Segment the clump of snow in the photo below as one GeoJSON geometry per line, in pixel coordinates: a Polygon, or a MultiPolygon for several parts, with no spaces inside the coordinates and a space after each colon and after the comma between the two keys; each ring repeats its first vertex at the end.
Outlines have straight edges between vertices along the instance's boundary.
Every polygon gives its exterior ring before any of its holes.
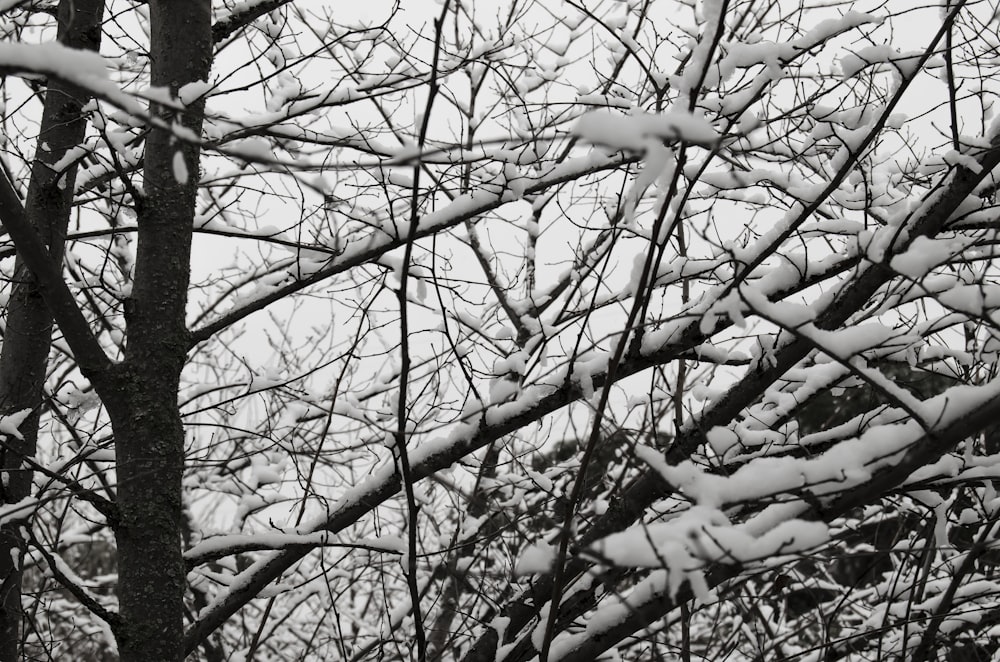
{"type": "Polygon", "coordinates": [[[179,148],[174,154],[172,164],[173,172],[175,180],[178,184],[186,184],[189,179],[189,172],[182,152],[179,148]]]}
{"type": "Polygon", "coordinates": [[[982,172],[982,167],[976,159],[970,155],[961,153],[953,149],[945,153],[943,158],[946,163],[951,166],[961,166],[966,168],[974,173],[978,174],[982,172]]]}
{"type": "Polygon", "coordinates": [[[32,410],[28,408],[11,414],[0,416],[0,434],[9,435],[23,441],[23,436],[18,428],[22,423],[30,414],[32,410]]]}
{"type": "Polygon", "coordinates": [[[37,509],[40,503],[39,499],[35,497],[27,497],[17,502],[0,507],[0,525],[13,521],[22,521],[28,519],[33,512],[37,509]]]}
{"type": "Polygon", "coordinates": [[[916,280],[922,278],[934,267],[952,257],[955,251],[955,247],[952,242],[932,239],[924,236],[918,236],[912,242],[906,251],[892,258],[889,266],[895,271],[916,280]]]}
{"type": "Polygon", "coordinates": [[[551,545],[544,542],[540,542],[526,548],[519,559],[515,567],[515,574],[519,576],[547,572],[551,567],[555,559],[556,549],[551,545]]]}
{"type": "MultiPolygon", "coordinates": [[[[840,63],[844,79],[852,78],[865,68],[869,66],[891,64],[904,78],[911,78],[916,73],[920,58],[923,56],[923,52],[919,51],[903,53],[888,44],[866,46],[853,53],[849,53],[842,58],[840,63]]],[[[928,62],[928,66],[933,66],[937,61],[928,62]]]]}
{"type": "Polygon", "coordinates": [[[624,115],[607,111],[597,111],[584,114],[577,122],[573,129],[574,134],[593,144],[603,145],[623,150],[646,151],[650,138],[671,141],[681,141],[703,146],[712,146],[719,140],[719,134],[705,118],[688,112],[676,110],[661,114],[640,114],[624,115]]]}
{"type": "Polygon", "coordinates": [[[178,97],[184,105],[189,105],[206,95],[212,88],[211,84],[203,80],[194,81],[183,86],[178,90],[178,97]]]}

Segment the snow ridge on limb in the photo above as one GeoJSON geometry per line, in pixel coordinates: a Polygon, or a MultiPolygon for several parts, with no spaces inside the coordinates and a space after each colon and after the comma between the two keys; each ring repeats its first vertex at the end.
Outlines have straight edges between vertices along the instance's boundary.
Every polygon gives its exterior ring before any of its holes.
{"type": "Polygon", "coordinates": [[[144,108],[131,96],[125,93],[109,79],[104,58],[92,51],[68,47],[56,42],[38,44],[0,43],[0,71],[4,74],[39,74],[60,79],[89,91],[97,97],[108,101],[139,116],[145,115],[144,108]]]}

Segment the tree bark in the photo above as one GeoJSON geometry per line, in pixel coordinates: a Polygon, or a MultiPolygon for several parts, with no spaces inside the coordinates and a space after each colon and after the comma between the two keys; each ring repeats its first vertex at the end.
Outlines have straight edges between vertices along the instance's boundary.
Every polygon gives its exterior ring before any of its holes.
{"type": "MultiPolygon", "coordinates": [[[[0,353],[0,415],[30,409],[31,413],[19,427],[23,439],[7,436],[0,451],[0,465],[3,473],[0,491],[4,503],[15,503],[31,495],[32,473],[24,464],[24,458],[35,455],[41,406],[53,325],[51,312],[44,302],[34,277],[19,257],[16,261],[13,287],[7,310],[7,324],[0,353]]],[[[48,248],[54,261],[61,263],[65,237],[73,200],[76,164],[57,170],[52,167],[84,139],[87,122],[80,109],[90,98],[88,91],[59,80],[51,80],[47,87],[36,151],[24,209],[26,217],[48,248]]],[[[21,590],[22,570],[20,561],[25,553],[25,540],[20,531],[23,522],[7,522],[0,530],[0,662],[20,660],[21,590]]],[[[58,7],[58,41],[69,47],[96,51],[100,48],[104,0],[63,0],[58,7]]]]}
{"type": "MultiPolygon", "coordinates": [[[[144,197],[137,201],[139,230],[134,283],[126,318],[128,330],[122,384],[118,392],[106,400],[115,433],[121,521],[117,533],[119,564],[118,590],[122,625],[117,637],[122,662],[182,661],[184,574],[181,544],[183,525],[181,481],[184,464],[184,433],[177,402],[179,379],[189,345],[185,311],[189,281],[191,240],[199,167],[200,145],[180,140],[170,129],[153,127],[146,142],[144,169],[144,197]],[[177,159],[183,159],[184,168],[175,167],[177,159]]],[[[169,88],[173,96],[186,83],[207,79],[212,62],[211,0],[154,0],[150,2],[152,86],[169,88]]],[[[200,136],[205,103],[197,102],[180,111],[154,104],[152,111],[168,125],[181,126],[191,135],[200,136]]]]}

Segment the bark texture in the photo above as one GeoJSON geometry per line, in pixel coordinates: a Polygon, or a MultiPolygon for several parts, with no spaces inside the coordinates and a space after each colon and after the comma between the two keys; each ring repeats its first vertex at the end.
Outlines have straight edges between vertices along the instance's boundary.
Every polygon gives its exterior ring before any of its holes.
{"type": "MultiPolygon", "coordinates": [[[[144,166],[144,196],[138,208],[139,229],[134,284],[126,316],[128,331],[121,385],[106,401],[115,432],[121,522],[117,534],[119,562],[119,596],[122,624],[118,639],[122,662],[180,661],[184,657],[182,644],[185,573],[181,545],[183,526],[181,483],[184,460],[184,433],[177,402],[179,379],[188,347],[185,311],[189,281],[192,228],[199,168],[200,146],[180,139],[169,127],[182,126],[186,135],[201,134],[204,104],[197,101],[181,111],[160,106],[152,110],[167,126],[152,129],[147,139],[144,166]],[[175,168],[175,159],[183,159],[184,168],[175,168]],[[176,176],[186,170],[188,177],[176,176]]],[[[152,85],[169,88],[174,95],[183,85],[208,78],[212,51],[210,0],[155,0],[150,3],[152,85]]]]}

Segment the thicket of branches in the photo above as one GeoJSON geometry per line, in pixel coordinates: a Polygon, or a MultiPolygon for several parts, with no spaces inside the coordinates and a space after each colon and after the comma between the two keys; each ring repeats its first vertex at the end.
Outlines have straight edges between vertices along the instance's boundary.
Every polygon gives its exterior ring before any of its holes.
{"type": "Polygon", "coordinates": [[[247,660],[680,660],[999,659],[1000,601],[996,576],[1000,494],[997,243],[1000,129],[992,117],[1000,86],[1000,23],[996,3],[969,0],[793,3],[756,0],[438,2],[355,6],[310,0],[29,0],[0,3],[2,140],[0,267],[4,308],[0,385],[3,505],[0,509],[0,659],[247,660]]]}

